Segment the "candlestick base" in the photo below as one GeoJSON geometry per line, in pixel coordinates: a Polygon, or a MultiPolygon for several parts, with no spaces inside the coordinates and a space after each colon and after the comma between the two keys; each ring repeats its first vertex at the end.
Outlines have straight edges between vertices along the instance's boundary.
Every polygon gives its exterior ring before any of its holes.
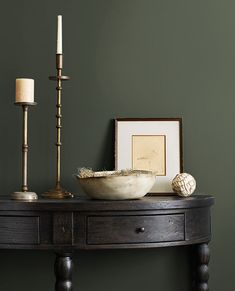
{"type": "Polygon", "coordinates": [[[11,199],[16,200],[23,200],[30,201],[37,200],[38,198],[37,194],[34,192],[22,192],[18,191],[20,192],[15,192],[11,194],[11,199]]]}
{"type": "Polygon", "coordinates": [[[56,189],[52,189],[42,194],[43,197],[49,199],[62,199],[73,198],[74,196],[73,194],[66,190],[61,188],[54,188],[56,189]]]}

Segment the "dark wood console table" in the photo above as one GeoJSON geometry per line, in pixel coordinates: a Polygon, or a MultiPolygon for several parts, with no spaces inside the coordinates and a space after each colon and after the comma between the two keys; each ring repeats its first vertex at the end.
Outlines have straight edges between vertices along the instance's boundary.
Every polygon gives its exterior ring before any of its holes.
{"type": "Polygon", "coordinates": [[[195,271],[194,290],[199,291],[207,291],[209,275],[208,269],[209,259],[209,249],[208,244],[211,238],[211,222],[210,209],[214,202],[214,198],[210,196],[195,195],[188,198],[181,198],[174,196],[148,196],[140,200],[122,201],[97,201],[83,198],[59,201],[41,199],[35,202],[23,202],[13,201],[6,198],[0,199],[0,249],[31,249],[46,250],[50,249],[56,251],[55,270],[56,281],[55,286],[55,291],[72,291],[72,250],[81,249],[85,250],[94,249],[151,248],[171,246],[194,245],[195,263],[195,271]]]}

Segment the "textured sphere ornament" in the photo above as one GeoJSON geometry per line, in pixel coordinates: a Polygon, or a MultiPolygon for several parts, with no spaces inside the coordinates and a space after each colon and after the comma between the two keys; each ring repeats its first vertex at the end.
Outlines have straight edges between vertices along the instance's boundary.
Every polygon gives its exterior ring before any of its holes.
{"type": "Polygon", "coordinates": [[[187,173],[181,173],[176,175],[172,182],[172,187],[173,191],[177,193],[179,196],[186,197],[192,195],[196,188],[196,181],[193,176],[187,173]]]}

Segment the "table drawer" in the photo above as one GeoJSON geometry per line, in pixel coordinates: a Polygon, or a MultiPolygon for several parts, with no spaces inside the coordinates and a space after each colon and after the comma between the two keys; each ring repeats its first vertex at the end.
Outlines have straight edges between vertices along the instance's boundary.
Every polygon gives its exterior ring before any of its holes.
{"type": "Polygon", "coordinates": [[[87,219],[87,244],[93,245],[102,244],[146,243],[151,243],[173,241],[179,241],[184,240],[185,235],[184,222],[184,214],[171,214],[167,215],[160,215],[132,216],[89,216],[87,219]]]}
{"type": "Polygon", "coordinates": [[[10,216],[6,215],[8,216],[0,216],[0,244],[39,244],[40,240],[39,233],[39,217],[37,216],[10,216]]]}

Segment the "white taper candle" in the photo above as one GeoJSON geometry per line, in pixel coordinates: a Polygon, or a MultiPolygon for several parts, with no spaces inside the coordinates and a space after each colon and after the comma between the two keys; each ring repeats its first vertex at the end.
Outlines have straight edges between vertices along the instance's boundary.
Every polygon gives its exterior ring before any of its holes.
{"type": "Polygon", "coordinates": [[[57,18],[57,49],[56,53],[58,54],[62,54],[62,15],[58,15],[57,18]]]}

